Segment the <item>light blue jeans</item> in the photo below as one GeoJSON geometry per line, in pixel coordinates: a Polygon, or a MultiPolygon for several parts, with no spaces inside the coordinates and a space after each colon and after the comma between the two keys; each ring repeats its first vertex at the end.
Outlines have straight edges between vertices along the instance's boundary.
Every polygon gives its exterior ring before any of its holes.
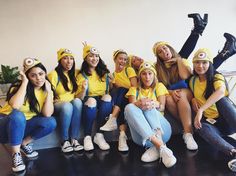
{"type": "Polygon", "coordinates": [[[81,124],[82,102],[80,99],[76,98],[70,102],[57,103],[56,102],[54,106],[55,108],[55,113],[58,118],[59,122],[60,130],[60,134],[63,141],[71,139],[78,139],[79,135],[80,125],[81,124]]]}
{"type": "Polygon", "coordinates": [[[146,147],[150,147],[154,145],[149,140],[151,136],[155,135],[157,130],[161,130],[163,134],[162,137],[163,142],[165,143],[170,139],[171,133],[171,127],[169,123],[165,118],[159,111],[155,109],[144,111],[139,108],[135,105],[131,103],[125,107],[125,117],[129,126],[131,134],[132,139],[136,144],[141,145],[146,147]]]}

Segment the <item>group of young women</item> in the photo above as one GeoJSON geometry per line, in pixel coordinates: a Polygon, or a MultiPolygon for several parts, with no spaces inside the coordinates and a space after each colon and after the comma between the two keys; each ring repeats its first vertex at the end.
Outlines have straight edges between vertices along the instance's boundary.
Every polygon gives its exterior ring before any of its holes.
{"type": "Polygon", "coordinates": [[[29,58],[24,59],[24,70],[20,72],[21,79],[12,85],[7,95],[7,103],[0,111],[0,139],[1,143],[9,142],[12,150],[13,164],[11,169],[15,172],[24,171],[25,167],[20,150],[27,157],[37,157],[38,153],[33,150],[31,143],[53,131],[58,123],[62,143],[61,149],[64,153],[83,150],[90,151],[94,149],[94,142],[102,151],[110,148],[104,137],[104,132],[119,128],[119,133],[118,151],[128,151],[126,132],[129,126],[132,140],[137,144],[148,148],[141,157],[142,162],[151,162],[161,158],[163,163],[166,167],[171,167],[178,161],[166,144],[171,135],[171,126],[165,117],[166,112],[179,119],[183,126],[183,138],[188,150],[197,150],[198,146],[193,137],[192,120],[197,132],[208,142],[231,157],[228,166],[232,171],[236,171],[236,148],[222,138],[222,134],[230,134],[236,131],[236,110],[228,99],[227,83],[222,75],[215,70],[228,58],[236,53],[236,38],[225,32],[226,42],[222,51],[213,59],[208,49],[204,48],[197,51],[193,58],[193,71],[187,60],[189,56],[194,49],[198,39],[207,24],[207,15],[202,19],[199,14],[190,14],[189,17],[194,19],[194,28],[178,54],[167,42],[157,42],[152,48],[157,61],[153,64],[133,55],[129,55],[123,50],[116,50],[113,54],[113,59],[115,63],[115,72],[111,74],[96,48],[84,42],[83,55],[83,62],[79,71],[75,67],[75,58],[70,50],[63,48],[57,52],[58,65],[49,75],[39,59],[29,58]],[[81,123],[83,124],[84,134],[83,146],[78,140],[81,123]],[[95,134],[92,141],[92,132],[95,119],[96,123],[95,134]],[[196,117],[192,119],[192,108],[196,117]]]}

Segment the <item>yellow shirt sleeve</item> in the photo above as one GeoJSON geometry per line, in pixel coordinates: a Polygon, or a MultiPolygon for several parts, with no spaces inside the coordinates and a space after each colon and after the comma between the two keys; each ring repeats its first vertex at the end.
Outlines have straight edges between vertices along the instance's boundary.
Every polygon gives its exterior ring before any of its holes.
{"type": "Polygon", "coordinates": [[[163,83],[158,82],[155,89],[156,93],[157,98],[158,97],[162,95],[166,95],[169,94],[169,93],[166,87],[165,87],[163,83]]]}
{"type": "Polygon", "coordinates": [[[135,96],[136,98],[137,88],[135,87],[130,87],[128,91],[125,96],[127,98],[130,96],[135,96]]]}

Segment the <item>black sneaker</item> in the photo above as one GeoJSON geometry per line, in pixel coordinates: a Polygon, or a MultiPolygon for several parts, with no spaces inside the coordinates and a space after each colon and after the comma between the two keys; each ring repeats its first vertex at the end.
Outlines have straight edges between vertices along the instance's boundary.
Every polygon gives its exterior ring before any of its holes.
{"type": "Polygon", "coordinates": [[[22,144],[21,146],[21,150],[24,154],[25,156],[29,158],[33,158],[38,156],[38,152],[34,151],[32,147],[33,146],[31,146],[28,144],[24,146],[22,144]]]}
{"type": "Polygon", "coordinates": [[[22,159],[21,153],[15,153],[14,155],[13,153],[12,168],[13,172],[19,172],[25,170],[25,165],[22,159]]]}

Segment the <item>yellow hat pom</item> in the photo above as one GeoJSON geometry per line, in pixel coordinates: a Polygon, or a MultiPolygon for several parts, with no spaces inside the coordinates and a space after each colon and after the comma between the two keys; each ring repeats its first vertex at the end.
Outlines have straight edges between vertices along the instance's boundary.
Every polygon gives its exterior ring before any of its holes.
{"type": "Polygon", "coordinates": [[[132,60],[134,56],[135,55],[129,55],[128,58],[128,66],[132,67],[132,60]]]}
{"type": "Polygon", "coordinates": [[[161,42],[157,42],[153,45],[153,49],[152,47],[154,55],[157,56],[157,55],[156,51],[159,46],[168,45],[168,43],[164,41],[159,41],[161,42]]]}
{"type": "Polygon", "coordinates": [[[89,53],[95,54],[99,54],[99,51],[97,50],[98,49],[90,45],[87,45],[85,42],[83,49],[83,59],[85,59],[89,53]]]}
{"type": "Polygon", "coordinates": [[[63,48],[62,48],[57,51],[58,58],[57,56],[58,60],[58,61],[62,59],[62,58],[66,56],[70,56],[74,58],[73,54],[72,53],[69,49],[63,48]]]}
{"type": "Polygon", "coordinates": [[[145,61],[147,62],[142,63],[140,66],[138,74],[140,77],[141,72],[146,69],[147,69],[151,70],[154,74],[156,77],[157,73],[156,70],[153,64],[149,62],[145,61]]]}
{"type": "Polygon", "coordinates": [[[41,63],[38,59],[29,57],[24,59],[23,64],[24,72],[26,72],[31,68],[40,63],[41,63]]]}
{"type": "Polygon", "coordinates": [[[195,52],[192,62],[193,62],[193,63],[200,60],[201,61],[208,61],[212,63],[213,63],[213,57],[210,50],[206,48],[201,48],[199,49],[195,52]]]}

